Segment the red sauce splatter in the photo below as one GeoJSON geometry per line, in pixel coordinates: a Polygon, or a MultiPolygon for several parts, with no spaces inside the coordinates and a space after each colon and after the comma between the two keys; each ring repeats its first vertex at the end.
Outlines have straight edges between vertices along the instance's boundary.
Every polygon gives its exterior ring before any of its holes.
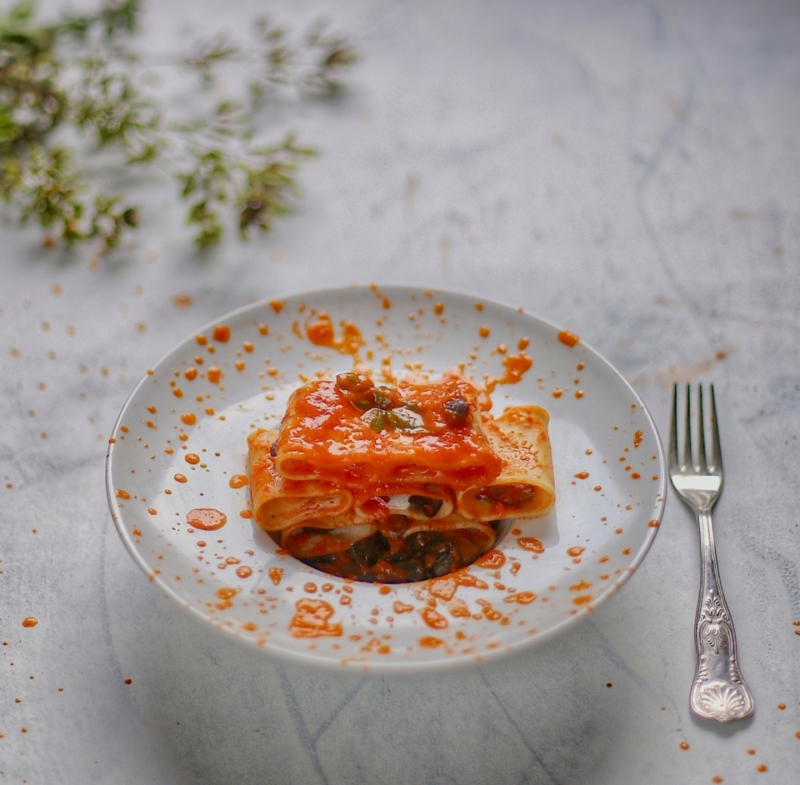
{"type": "Polygon", "coordinates": [[[517,539],[518,545],[525,550],[539,554],[544,553],[545,548],[543,544],[539,539],[531,537],[522,537],[517,539]]]}
{"type": "Polygon", "coordinates": [[[215,366],[208,367],[207,375],[208,381],[214,384],[219,383],[223,374],[220,368],[215,366]]]}
{"type": "Polygon", "coordinates": [[[498,378],[490,377],[486,382],[486,390],[490,393],[495,389],[498,384],[514,384],[519,382],[527,371],[533,366],[533,361],[531,357],[524,353],[516,355],[509,355],[504,357],[503,362],[503,366],[505,369],[503,376],[498,378]]]}
{"type": "Polygon", "coordinates": [[[126,491],[121,489],[117,489],[115,493],[116,497],[120,499],[130,499],[131,497],[130,493],[126,491]]]}
{"type": "Polygon", "coordinates": [[[269,304],[272,308],[275,313],[279,314],[284,307],[285,303],[277,300],[272,300],[274,301],[269,301],[269,304]]]}
{"type": "Polygon", "coordinates": [[[430,649],[437,648],[444,645],[444,641],[438,638],[431,636],[425,636],[419,639],[419,645],[424,648],[428,648],[430,649]]]}
{"type": "Polygon", "coordinates": [[[648,527],[655,528],[659,527],[659,525],[660,525],[658,520],[653,519],[648,522],[648,527]]]}
{"type": "Polygon", "coordinates": [[[581,580],[581,581],[569,587],[569,590],[573,592],[584,591],[589,588],[593,585],[585,580],[581,580]]]}
{"type": "MultiPolygon", "coordinates": [[[[484,338],[488,338],[490,334],[490,330],[489,327],[484,325],[479,328],[479,333],[480,337],[484,338]]],[[[482,310],[482,307],[477,310],[482,310]]],[[[476,308],[479,306],[476,304],[476,308]]]]}
{"type": "Polygon", "coordinates": [[[283,575],[284,569],[277,567],[271,567],[268,571],[269,577],[275,586],[279,585],[281,581],[283,575]]]}
{"type": "Polygon", "coordinates": [[[306,334],[309,341],[315,345],[324,346],[335,349],[343,354],[355,355],[364,343],[363,337],[357,326],[350,322],[341,322],[342,334],[341,339],[336,339],[334,326],[329,316],[324,313],[320,313],[317,320],[306,325],[306,334]]]}
{"type": "Polygon", "coordinates": [[[506,557],[502,551],[496,549],[492,549],[482,556],[480,557],[474,562],[475,566],[488,569],[498,569],[504,565],[506,561],[506,557]]]}
{"type": "Polygon", "coordinates": [[[132,684],[132,679],[128,678],[124,680],[124,682],[127,686],[128,685],[132,684]]]}
{"type": "Polygon", "coordinates": [[[477,600],[478,604],[482,606],[482,612],[484,616],[488,619],[492,621],[496,621],[502,619],[502,613],[493,608],[489,602],[485,600],[477,600]]]}
{"type": "Polygon", "coordinates": [[[196,424],[197,419],[195,414],[191,412],[186,412],[181,415],[180,419],[183,423],[190,426],[196,424]]]}
{"type": "Polygon", "coordinates": [[[643,430],[637,430],[634,434],[634,440],[633,438],[634,447],[637,448],[642,444],[644,437],[643,430]]]}
{"type": "Polygon", "coordinates": [[[414,610],[414,606],[407,604],[403,603],[398,600],[393,603],[393,608],[394,612],[399,614],[404,613],[410,612],[414,610]]]}
{"type": "Polygon", "coordinates": [[[574,347],[580,340],[580,336],[567,331],[563,330],[558,333],[558,340],[563,344],[570,347],[574,347]]]}
{"type": "Polygon", "coordinates": [[[239,516],[244,519],[249,519],[253,517],[253,511],[249,509],[245,509],[240,511],[239,516]]]}
{"type": "Polygon", "coordinates": [[[379,593],[383,595],[387,595],[387,594],[391,593],[392,589],[390,586],[384,585],[379,588],[379,593]]]}
{"type": "Polygon", "coordinates": [[[433,608],[427,607],[420,612],[425,623],[429,626],[435,629],[445,629],[448,625],[448,620],[433,608]]]}
{"type": "Polygon", "coordinates": [[[194,367],[188,367],[184,372],[184,376],[187,380],[191,381],[198,377],[198,370],[194,367]]]}
{"type": "Polygon", "coordinates": [[[718,784],[723,782],[724,781],[722,777],[718,775],[714,775],[712,778],[712,782],[718,784]]]}
{"type": "Polygon", "coordinates": [[[552,392],[552,396],[555,398],[559,398],[563,395],[563,391],[561,388],[557,388],[552,392]]]}
{"type": "Polygon", "coordinates": [[[637,480],[641,478],[641,476],[639,473],[635,472],[631,472],[631,476],[630,474],[631,479],[637,480]]]}
{"type": "Polygon", "coordinates": [[[186,308],[190,307],[193,303],[193,299],[189,294],[183,293],[179,293],[174,296],[172,301],[174,305],[179,308],[186,308]]]}
{"type": "Polygon", "coordinates": [[[208,340],[206,336],[201,334],[197,335],[195,339],[198,344],[202,346],[202,345],[206,345],[208,340]]]}
{"type": "Polygon", "coordinates": [[[588,471],[582,471],[575,474],[574,475],[575,478],[582,479],[586,479],[590,476],[588,471]]]}
{"type": "Polygon", "coordinates": [[[233,606],[232,599],[238,592],[238,589],[230,587],[223,587],[217,590],[216,595],[220,602],[216,603],[216,606],[220,611],[233,606]]]}
{"type": "Polygon", "coordinates": [[[200,462],[200,458],[198,455],[191,453],[187,453],[185,456],[185,461],[190,464],[195,465],[200,462]]]}
{"type": "Polygon", "coordinates": [[[444,312],[445,308],[444,304],[442,303],[436,303],[433,308],[434,312],[436,315],[440,315],[444,312]]]}
{"type": "Polygon", "coordinates": [[[454,596],[458,586],[464,586],[482,589],[488,589],[488,584],[484,581],[471,574],[467,569],[462,569],[442,577],[434,579],[430,581],[428,587],[430,594],[444,600],[450,600],[454,596]]]}
{"type": "Polygon", "coordinates": [[[185,475],[178,473],[177,472],[174,476],[175,481],[179,482],[180,483],[185,483],[188,481],[185,475]]]}
{"type": "Polygon", "coordinates": [[[26,617],[22,622],[22,626],[28,628],[35,627],[38,623],[38,618],[30,616],[32,617],[26,617]]]}
{"type": "Polygon", "coordinates": [[[755,768],[761,773],[763,773],[768,771],[768,767],[766,764],[762,763],[755,768]]]}
{"type": "Polygon", "coordinates": [[[566,552],[569,556],[574,557],[580,556],[585,550],[585,547],[581,546],[574,546],[569,548],[568,548],[566,552]]]}
{"type": "Polygon", "coordinates": [[[211,531],[216,530],[222,527],[226,524],[227,518],[225,514],[218,510],[213,508],[196,508],[187,513],[187,523],[191,526],[206,531],[211,531]]]}
{"type": "Polygon", "coordinates": [[[236,570],[236,575],[240,578],[244,579],[252,575],[252,568],[246,565],[240,565],[236,570]]]}
{"type": "Polygon", "coordinates": [[[591,594],[585,595],[578,596],[573,599],[573,603],[577,605],[581,605],[590,603],[592,599],[592,595],[591,594]]]}
{"type": "Polygon", "coordinates": [[[342,624],[329,621],[334,613],[333,607],[324,600],[304,598],[297,601],[295,614],[290,622],[289,631],[292,636],[298,638],[337,637],[343,635],[342,624]]]}
{"type": "Polygon", "coordinates": [[[218,342],[226,343],[230,340],[231,334],[230,327],[223,324],[215,326],[212,335],[213,339],[218,342]]]}
{"type": "Polygon", "coordinates": [[[241,474],[233,475],[229,481],[229,487],[236,489],[238,489],[246,486],[249,482],[247,475],[241,474]]]}
{"type": "Polygon", "coordinates": [[[502,600],[506,603],[510,603],[529,604],[535,600],[537,596],[534,592],[528,591],[522,591],[524,592],[513,593],[506,596],[502,600]]]}

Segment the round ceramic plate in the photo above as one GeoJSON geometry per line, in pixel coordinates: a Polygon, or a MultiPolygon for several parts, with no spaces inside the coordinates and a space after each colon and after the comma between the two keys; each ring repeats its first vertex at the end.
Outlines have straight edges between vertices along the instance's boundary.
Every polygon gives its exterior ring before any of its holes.
{"type": "Polygon", "coordinates": [[[224,317],[184,341],[147,373],[126,403],[115,426],[107,456],[106,483],[113,519],[127,548],[152,581],[202,620],[263,650],[311,663],[355,666],[375,670],[413,670],[477,661],[541,641],[578,621],[615,593],[639,564],[653,541],[662,514],[666,489],[663,454],[654,424],[637,395],[611,365],[574,336],[521,310],[459,294],[400,287],[357,287],[300,294],[249,306],[224,317]],[[493,412],[515,404],[539,404],[549,411],[557,500],[555,510],[543,517],[506,525],[494,550],[465,572],[431,581],[390,586],[347,581],[319,572],[285,554],[252,520],[244,477],[247,471],[247,434],[258,427],[278,427],[290,391],[311,378],[328,378],[355,367],[371,369],[376,378],[396,378],[411,373],[434,377],[456,366],[478,383],[494,379],[493,412]],[[224,526],[206,531],[188,522],[198,519],[197,508],[224,526]],[[508,372],[519,354],[531,358],[533,365],[519,378],[508,372]],[[319,325],[328,319],[334,331],[324,347],[319,325]]]}

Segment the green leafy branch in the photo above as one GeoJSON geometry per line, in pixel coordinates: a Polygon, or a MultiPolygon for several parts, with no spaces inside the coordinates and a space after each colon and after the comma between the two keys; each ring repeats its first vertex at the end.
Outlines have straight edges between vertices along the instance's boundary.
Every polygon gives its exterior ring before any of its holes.
{"type": "Polygon", "coordinates": [[[328,33],[325,24],[315,24],[298,44],[291,43],[287,32],[262,18],[254,27],[255,47],[243,48],[224,35],[198,45],[179,63],[197,72],[206,88],[214,83],[217,69],[228,63],[258,64],[258,76],[248,85],[249,103],[227,98],[190,123],[168,123],[163,108],[145,92],[138,78],[136,54],[127,48],[140,12],[139,0],[106,0],[94,15],[67,15],[54,25],[36,23],[34,0],[19,0],[0,20],[0,197],[23,223],[32,219],[67,247],[86,240],[98,241],[101,252],[118,246],[125,231],[138,226],[138,211],[120,195],[99,194],[78,164],[78,151],[52,142],[57,130],[70,127],[93,140],[95,148],[114,148],[123,151],[127,165],[162,161],[164,149],[178,150],[167,163],[180,187],[180,197],[187,202],[187,222],[194,227],[196,244],[203,249],[218,243],[225,233],[226,213],[232,211],[242,240],[254,231],[269,232],[276,218],[290,211],[298,189],[295,174],[300,162],[315,154],[314,149],[298,145],[292,133],[273,146],[255,146],[256,116],[280,90],[293,89],[302,99],[314,95],[332,95],[341,90],[340,74],[356,61],[356,52],[346,39],[328,33]]]}

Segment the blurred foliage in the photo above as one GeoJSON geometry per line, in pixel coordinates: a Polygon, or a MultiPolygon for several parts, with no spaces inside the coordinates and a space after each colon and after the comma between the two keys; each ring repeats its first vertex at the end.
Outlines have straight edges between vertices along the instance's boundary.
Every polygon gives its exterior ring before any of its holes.
{"type": "Polygon", "coordinates": [[[316,153],[312,148],[298,145],[292,133],[273,146],[256,144],[258,114],[289,91],[301,99],[335,95],[342,89],[341,74],[357,60],[355,49],[346,39],[329,33],[324,23],[317,23],[295,43],[287,31],[264,18],[252,25],[253,42],[244,47],[225,34],[196,44],[176,64],[197,73],[204,91],[210,94],[218,69],[229,63],[243,63],[252,76],[243,99],[223,98],[190,122],[169,122],[165,108],[146,87],[138,53],[131,47],[140,13],[140,0],[106,0],[94,14],[65,13],[57,24],[37,22],[35,0],[20,0],[0,17],[0,198],[19,221],[35,220],[45,231],[49,244],[57,237],[68,247],[87,239],[97,241],[102,252],[118,246],[124,232],[139,225],[137,210],[123,195],[106,195],[78,163],[105,147],[122,151],[125,166],[156,163],[176,179],[198,247],[207,248],[221,241],[228,221],[236,225],[243,240],[254,230],[269,231],[277,217],[289,211],[298,189],[294,174],[300,161],[316,153]]]}

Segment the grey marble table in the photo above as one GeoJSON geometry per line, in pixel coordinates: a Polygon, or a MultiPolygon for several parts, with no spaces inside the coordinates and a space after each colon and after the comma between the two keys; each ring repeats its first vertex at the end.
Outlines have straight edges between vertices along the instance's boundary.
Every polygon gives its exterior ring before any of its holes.
{"type": "MultiPolygon", "coordinates": [[[[323,153],[302,169],[303,198],[270,235],[245,245],[233,239],[205,258],[195,253],[169,184],[157,174],[129,175],[142,206],[142,230],[119,251],[96,264],[90,249],[69,255],[43,247],[37,231],[0,224],[0,783],[322,783],[350,785],[513,783],[789,783],[800,770],[800,540],[798,501],[800,441],[800,6],[793,0],[594,2],[307,0],[270,6],[274,18],[300,27],[323,12],[355,40],[362,57],[339,101],[282,109],[275,128],[291,127],[323,153]],[[672,381],[709,380],[717,387],[728,483],[716,512],[719,562],[740,642],[740,663],[756,700],[755,717],[726,727],[695,720],[688,709],[699,563],[697,531],[689,512],[671,496],[656,543],[634,576],[612,600],[559,637],[506,658],[435,675],[386,676],[309,669],[243,647],[187,616],[152,587],[127,554],[111,522],[102,481],[106,443],[121,405],[148,367],[197,327],[253,300],[314,287],[376,282],[450,288],[517,305],[577,332],[624,373],[665,431],[672,381]]],[[[157,61],[189,40],[224,29],[240,34],[265,6],[256,2],[168,1],[146,7],[142,40],[157,61]]]]}

